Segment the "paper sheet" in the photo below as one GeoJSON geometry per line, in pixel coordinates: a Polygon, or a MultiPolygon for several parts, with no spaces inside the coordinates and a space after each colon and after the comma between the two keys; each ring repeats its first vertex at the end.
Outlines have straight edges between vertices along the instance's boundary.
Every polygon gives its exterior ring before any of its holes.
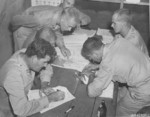
{"type": "MultiPolygon", "coordinates": [[[[76,34],[74,35],[64,36],[64,42],[66,46],[70,51],[71,53],[71,57],[70,55],[69,59],[63,57],[63,56],[58,48],[56,48],[57,53],[61,61],[62,60],[64,62],[63,67],[65,68],[79,70],[77,71],[82,71],[82,70],[86,64],[87,65],[90,62],[84,58],[81,54],[81,52],[82,46],[86,39],[88,38],[86,34],[76,34]]],[[[62,67],[62,66],[58,66],[61,67],[62,67]]]]}
{"type": "Polygon", "coordinates": [[[114,37],[110,31],[111,30],[106,29],[102,29],[98,28],[97,33],[97,35],[101,35],[103,38],[102,42],[105,44],[109,43],[113,41],[114,37]]]}
{"type": "MultiPolygon", "coordinates": [[[[55,102],[51,102],[48,107],[44,109],[41,111],[39,112],[43,113],[54,108],[59,106],[65,103],[74,99],[76,98],[70,93],[66,87],[62,86],[58,86],[53,88],[56,90],[57,90],[57,89],[62,91],[65,92],[65,99],[60,101],[55,102]]],[[[39,91],[40,90],[30,90],[28,94],[28,98],[29,100],[38,99],[40,98],[39,91]]]]}
{"type": "Polygon", "coordinates": [[[79,29],[72,33],[76,35],[77,34],[85,34],[89,37],[93,37],[96,33],[96,30],[88,30],[80,28],[81,29],[79,29]]]}
{"type": "Polygon", "coordinates": [[[114,83],[112,81],[104,91],[103,89],[103,93],[98,97],[112,98],[113,98],[114,87],[114,83]]]}

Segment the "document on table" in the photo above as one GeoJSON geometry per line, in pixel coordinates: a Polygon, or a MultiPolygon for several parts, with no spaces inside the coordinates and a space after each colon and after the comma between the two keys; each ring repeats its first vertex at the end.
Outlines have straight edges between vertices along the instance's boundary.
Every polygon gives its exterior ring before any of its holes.
{"type": "MultiPolygon", "coordinates": [[[[54,87],[54,90],[58,90],[57,89],[62,91],[65,92],[65,98],[66,99],[55,102],[51,102],[48,107],[44,109],[41,111],[39,112],[43,113],[47,111],[57,107],[65,103],[74,99],[76,98],[69,92],[69,91],[66,87],[62,86],[61,86],[54,87]]],[[[40,98],[39,91],[40,90],[30,90],[28,94],[28,98],[29,100],[38,99],[40,98]]],[[[45,95],[43,94],[42,94],[43,96],[45,95]]]]}
{"type": "MultiPolygon", "coordinates": [[[[71,56],[68,58],[70,59],[68,59],[64,57],[63,56],[58,48],[56,48],[56,50],[60,60],[63,61],[63,67],[64,68],[70,69],[74,69],[79,71],[83,71],[82,70],[86,64],[87,65],[90,62],[84,58],[81,54],[81,52],[82,46],[86,39],[88,38],[86,34],[76,34],[74,35],[64,36],[64,42],[66,46],[70,51],[71,52],[71,56]]],[[[58,66],[58,67],[62,67],[62,66],[58,66]]],[[[58,65],[53,65],[56,66],[58,65]]]]}
{"type": "Polygon", "coordinates": [[[89,37],[93,37],[96,33],[96,30],[88,30],[80,28],[80,29],[77,30],[72,33],[76,35],[77,33],[77,35],[80,34],[85,34],[89,37]]]}
{"type": "Polygon", "coordinates": [[[99,35],[101,35],[103,38],[102,42],[105,44],[112,42],[114,39],[114,37],[110,31],[111,30],[105,29],[101,29],[99,27],[96,34],[99,35]]]}
{"type": "Polygon", "coordinates": [[[114,84],[111,80],[111,82],[105,90],[104,89],[102,93],[99,97],[112,98],[113,98],[114,86],[114,84]]]}

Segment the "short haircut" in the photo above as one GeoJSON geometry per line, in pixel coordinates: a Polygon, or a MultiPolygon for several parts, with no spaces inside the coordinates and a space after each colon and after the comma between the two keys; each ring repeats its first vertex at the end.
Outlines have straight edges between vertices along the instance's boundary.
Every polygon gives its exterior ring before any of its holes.
{"type": "Polygon", "coordinates": [[[103,45],[102,41],[100,40],[102,40],[102,36],[98,36],[100,37],[92,37],[87,39],[84,43],[81,51],[81,55],[84,57],[89,60],[89,55],[91,55],[92,54],[94,50],[96,50],[100,49],[103,45]]]}
{"type": "Polygon", "coordinates": [[[37,39],[35,39],[27,48],[25,53],[28,57],[37,56],[37,58],[42,59],[40,58],[44,58],[46,55],[50,56],[51,59],[50,62],[54,62],[53,61],[55,58],[57,54],[56,53],[55,48],[51,46],[51,44],[47,41],[43,39],[39,38],[37,39]]]}
{"type": "Polygon", "coordinates": [[[122,8],[122,9],[117,10],[113,13],[118,15],[118,20],[128,22],[126,23],[131,23],[132,19],[131,12],[129,9],[122,8]]]}

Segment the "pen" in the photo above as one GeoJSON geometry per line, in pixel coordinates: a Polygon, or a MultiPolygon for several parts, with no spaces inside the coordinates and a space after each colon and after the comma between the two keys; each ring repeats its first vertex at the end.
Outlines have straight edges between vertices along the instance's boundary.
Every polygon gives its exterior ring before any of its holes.
{"type": "Polygon", "coordinates": [[[67,111],[66,109],[65,114],[69,113],[70,111],[74,109],[75,106],[70,107],[67,111]]]}

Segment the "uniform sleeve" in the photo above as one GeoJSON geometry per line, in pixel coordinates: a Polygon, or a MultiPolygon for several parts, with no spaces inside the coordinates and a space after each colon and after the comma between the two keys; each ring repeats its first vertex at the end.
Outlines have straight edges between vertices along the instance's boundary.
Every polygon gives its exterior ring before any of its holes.
{"type": "Polygon", "coordinates": [[[24,85],[23,80],[21,75],[18,71],[12,70],[14,71],[9,72],[7,75],[6,79],[4,83],[4,87],[6,90],[9,96],[10,102],[12,107],[15,114],[19,116],[28,116],[40,111],[46,107],[48,106],[49,102],[47,97],[46,96],[39,99],[30,101],[27,99],[27,95],[25,93],[24,89],[24,85]]]}
{"type": "Polygon", "coordinates": [[[12,30],[14,31],[23,26],[24,27],[31,28],[40,27],[39,24],[38,20],[36,19],[35,18],[33,15],[16,15],[12,18],[11,22],[12,30]]]}
{"type": "Polygon", "coordinates": [[[56,46],[58,46],[60,48],[65,47],[65,44],[63,39],[63,35],[58,31],[54,32],[56,33],[56,38],[57,36],[56,42],[56,46]]]}
{"type": "Polygon", "coordinates": [[[91,18],[87,15],[77,9],[76,10],[78,13],[81,25],[80,23],[81,27],[83,25],[87,25],[91,22],[91,18]]]}
{"type": "Polygon", "coordinates": [[[105,65],[102,63],[101,62],[99,70],[96,75],[96,78],[92,81],[94,82],[91,82],[88,86],[88,95],[91,97],[95,97],[101,95],[103,90],[108,86],[112,79],[113,74],[112,73],[111,69],[110,69],[109,65],[105,65]]]}
{"type": "Polygon", "coordinates": [[[34,32],[30,34],[24,42],[22,48],[27,48],[34,40],[36,33],[36,31],[32,31],[34,32]]]}

